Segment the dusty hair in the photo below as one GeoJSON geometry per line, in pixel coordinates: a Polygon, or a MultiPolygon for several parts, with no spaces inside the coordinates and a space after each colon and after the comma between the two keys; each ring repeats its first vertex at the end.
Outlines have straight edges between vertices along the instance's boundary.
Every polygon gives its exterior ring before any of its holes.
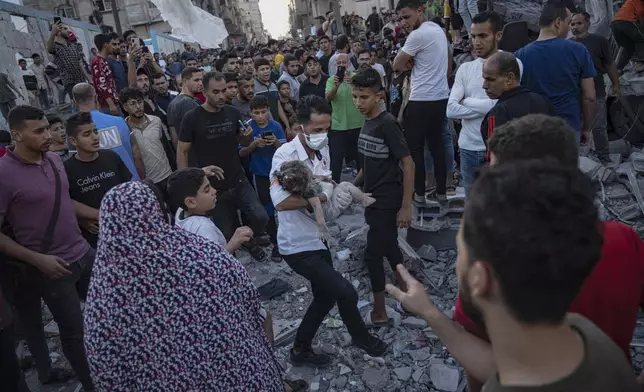
{"type": "Polygon", "coordinates": [[[306,199],[313,197],[319,193],[319,186],[313,179],[312,171],[308,168],[304,162],[298,160],[286,162],[274,173],[275,177],[283,188],[291,194],[302,197],[306,199]]]}

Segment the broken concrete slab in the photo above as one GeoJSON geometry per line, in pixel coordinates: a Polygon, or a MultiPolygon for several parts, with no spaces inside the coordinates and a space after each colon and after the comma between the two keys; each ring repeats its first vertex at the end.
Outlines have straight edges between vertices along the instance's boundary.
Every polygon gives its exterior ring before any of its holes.
{"type": "Polygon", "coordinates": [[[381,369],[383,368],[368,367],[363,373],[361,378],[368,390],[373,391],[383,391],[387,389],[387,385],[390,379],[390,372],[387,368],[381,369]]]}
{"type": "Polygon", "coordinates": [[[408,366],[404,366],[406,367],[402,367],[393,369],[393,371],[397,378],[402,381],[405,381],[409,380],[412,374],[412,368],[408,366]]]}
{"type": "Polygon", "coordinates": [[[629,161],[630,160],[635,171],[639,173],[644,173],[644,153],[640,152],[632,152],[629,157],[629,161]]]}
{"type": "Polygon", "coordinates": [[[402,320],[402,325],[408,328],[415,329],[423,329],[428,326],[427,325],[427,324],[423,319],[415,317],[408,317],[402,320]]]}
{"type": "Polygon", "coordinates": [[[438,257],[438,254],[436,250],[432,245],[426,244],[422,246],[417,250],[417,254],[423,259],[429,261],[436,261],[438,257]]]}
{"type": "Polygon", "coordinates": [[[430,366],[430,378],[434,386],[441,391],[456,392],[459,386],[460,374],[459,370],[456,368],[447,366],[443,364],[437,363],[430,366]]]}
{"type": "Polygon", "coordinates": [[[593,160],[587,157],[579,157],[579,167],[582,172],[587,175],[591,178],[593,178],[602,165],[600,163],[593,160]]]}

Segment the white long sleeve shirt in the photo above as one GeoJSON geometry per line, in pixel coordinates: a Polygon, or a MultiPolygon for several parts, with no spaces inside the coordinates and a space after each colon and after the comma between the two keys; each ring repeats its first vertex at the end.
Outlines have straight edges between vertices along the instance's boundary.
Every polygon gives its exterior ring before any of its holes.
{"type": "MultiPolygon", "coordinates": [[[[481,135],[480,128],[483,120],[485,116],[492,108],[496,104],[496,100],[491,100],[487,95],[483,87],[482,67],[485,60],[480,57],[472,61],[462,64],[458,69],[455,76],[455,81],[449,96],[446,116],[451,119],[462,119],[462,127],[458,142],[459,148],[472,151],[485,151],[486,147],[481,135]]],[[[520,73],[522,73],[523,67],[521,61],[517,59],[519,63],[520,73]]]]}

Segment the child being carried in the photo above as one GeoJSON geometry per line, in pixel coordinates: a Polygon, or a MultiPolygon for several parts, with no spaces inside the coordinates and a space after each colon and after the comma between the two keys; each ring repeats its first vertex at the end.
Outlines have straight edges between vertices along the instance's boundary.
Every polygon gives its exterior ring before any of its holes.
{"type": "Polygon", "coordinates": [[[296,160],[284,163],[274,174],[283,189],[294,195],[302,197],[308,200],[314,211],[315,219],[320,231],[320,237],[325,240],[329,239],[328,229],[326,223],[327,220],[334,220],[342,214],[345,209],[340,208],[336,202],[338,194],[348,192],[351,196],[353,203],[359,203],[363,206],[366,207],[374,203],[375,199],[368,194],[364,193],[350,182],[344,182],[336,184],[327,178],[314,178],[311,171],[304,162],[296,160]],[[331,196],[323,206],[318,196],[321,192],[331,196]]]}

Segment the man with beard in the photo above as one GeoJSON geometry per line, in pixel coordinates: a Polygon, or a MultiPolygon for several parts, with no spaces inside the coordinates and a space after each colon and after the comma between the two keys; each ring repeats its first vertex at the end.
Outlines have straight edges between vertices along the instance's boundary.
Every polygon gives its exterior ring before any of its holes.
{"type": "Polygon", "coordinates": [[[393,71],[398,72],[411,71],[409,102],[406,107],[403,123],[407,140],[415,165],[415,192],[414,201],[423,205],[426,201],[425,193],[426,185],[424,151],[425,144],[429,147],[433,160],[436,180],[436,194],[432,199],[442,203],[446,202],[447,173],[443,135],[446,108],[449,95],[448,79],[448,43],[444,32],[440,26],[425,19],[424,0],[400,0],[396,8],[403,28],[411,32],[407,38],[404,46],[398,53],[393,63],[393,71]]]}
{"type": "Polygon", "coordinates": [[[173,91],[169,91],[169,84],[165,74],[158,73],[153,75],[153,86],[152,84],[156,104],[158,105],[160,109],[167,113],[168,112],[168,108],[173,99],[179,94],[173,91]]]}
{"type": "Polygon", "coordinates": [[[242,59],[242,65],[241,74],[243,75],[254,76],[255,71],[254,60],[252,56],[249,52],[247,52],[243,54],[242,59]]]}
{"type": "Polygon", "coordinates": [[[128,86],[127,75],[127,45],[123,39],[120,39],[116,33],[111,33],[110,37],[114,52],[107,58],[109,66],[115,81],[117,93],[119,92],[124,88],[128,86]]]}
{"type": "MultiPolygon", "coordinates": [[[[528,160],[497,165],[484,172],[474,185],[464,213],[457,240],[459,251],[456,268],[463,307],[479,312],[491,342],[490,346],[472,335],[461,341],[462,355],[490,372],[483,390],[490,392],[528,391],[559,392],[641,391],[634,378],[631,367],[619,347],[594,324],[582,315],[567,312],[599,260],[602,246],[602,231],[594,203],[595,191],[590,180],[579,169],[551,160],[528,160]],[[484,346],[490,360],[483,364],[479,354],[484,346]]],[[[454,325],[435,322],[440,312],[431,302],[422,284],[414,280],[403,267],[399,266],[399,270],[409,287],[405,293],[388,284],[387,290],[403,303],[406,309],[422,316],[439,337],[454,325]]],[[[451,330],[452,334],[468,335],[465,331],[451,330]]]]}
{"type": "Polygon", "coordinates": [[[186,67],[181,74],[181,92],[168,106],[167,114],[168,126],[172,134],[178,135],[181,122],[187,113],[198,107],[202,103],[196,98],[196,94],[203,92],[203,72],[199,68],[193,67],[186,67]]]}
{"type": "Polygon", "coordinates": [[[48,151],[51,143],[49,124],[42,110],[28,106],[18,106],[10,112],[8,120],[14,142],[6,151],[6,155],[0,161],[0,227],[5,223],[12,229],[13,237],[0,233],[0,253],[23,264],[23,273],[16,275],[2,263],[0,274],[4,282],[11,282],[11,286],[4,288],[6,293],[13,293],[13,298],[6,298],[16,309],[31,352],[35,360],[40,382],[44,384],[69,380],[74,375],[64,369],[52,367],[42,322],[41,298],[47,304],[60,330],[60,338],[65,356],[87,392],[94,390],[85,353],[83,338],[83,319],[76,285],[87,268],[91,268],[94,258],[94,251],[82,236],[77,221],[77,216],[84,216],[85,210],[70,200],[68,181],[63,163],[59,156],[48,151]]]}
{"type": "MultiPolygon", "coordinates": [[[[642,241],[630,227],[614,222],[602,223],[603,246],[601,258],[569,307],[569,312],[582,314],[594,323],[620,347],[626,358],[630,358],[629,344],[631,340],[644,287],[644,282],[641,275],[644,245],[642,241]]],[[[562,119],[543,115],[527,115],[496,129],[489,143],[491,165],[512,164],[518,161],[542,158],[554,160],[560,165],[573,169],[578,166],[578,153],[574,135],[570,127],[562,119]]],[[[468,375],[468,391],[479,392],[483,383],[494,373],[495,359],[492,354],[487,330],[481,312],[471,305],[470,296],[462,292],[457,300],[454,319],[460,326],[443,316],[434,313],[434,306],[430,304],[426,314],[432,313],[429,323],[450,352],[464,367],[468,375]]],[[[475,202],[476,188],[474,188],[469,203],[475,202]]]]}
{"type": "Polygon", "coordinates": [[[68,38],[70,35],[70,30],[68,26],[59,22],[53,24],[50,36],[46,44],[47,51],[53,55],[54,59],[54,63],[57,67],[64,89],[66,95],[72,96],[72,88],[77,84],[90,80],[84,67],[82,55],[78,48],[77,44],[68,42],[68,38]]]}
{"type": "Polygon", "coordinates": [[[282,81],[287,81],[290,86],[291,98],[298,102],[299,96],[300,84],[297,79],[297,73],[299,69],[299,64],[295,56],[287,54],[284,58],[284,67],[285,69],[278,81],[278,83],[282,81]]]}
{"type": "MultiPolygon", "coordinates": [[[[268,221],[268,217],[245,173],[241,163],[238,151],[238,145],[248,145],[252,138],[252,130],[245,126],[241,128],[243,119],[239,111],[233,107],[225,104],[226,79],[222,73],[213,72],[204,74],[203,82],[206,98],[206,103],[187,113],[181,122],[180,135],[177,154],[178,168],[190,167],[188,157],[190,153],[197,167],[217,166],[223,169],[225,178],[210,177],[212,187],[217,190],[218,202],[212,213],[213,221],[229,241],[239,223],[237,210],[241,211],[253,233],[257,235],[263,231],[268,221]]],[[[248,244],[248,249],[254,259],[261,261],[265,256],[263,251],[254,241],[248,244]]]]}
{"type": "MultiPolygon", "coordinates": [[[[502,17],[494,11],[485,11],[474,16],[470,34],[474,51],[477,57],[474,61],[466,62],[459,67],[456,73],[454,84],[449,96],[446,114],[448,118],[461,120],[462,127],[458,140],[461,174],[466,197],[468,196],[476,170],[486,164],[486,146],[481,134],[481,124],[484,118],[496,102],[489,98],[483,88],[482,68],[487,59],[498,52],[498,44],[501,38],[502,31],[502,17]]],[[[443,137],[452,138],[449,132],[443,137]]],[[[517,61],[520,68],[522,68],[522,63],[517,61]]]]}
{"type": "MultiPolygon", "coordinates": [[[[247,75],[241,75],[238,80],[238,92],[237,97],[232,100],[232,105],[240,111],[242,118],[247,119],[251,119],[250,100],[255,96],[254,89],[254,79],[252,76],[245,74],[247,75]]],[[[273,119],[269,109],[268,117],[269,115],[269,120],[273,119]]]]}
{"type": "Polygon", "coordinates": [[[315,57],[309,56],[305,62],[308,78],[301,84],[300,91],[300,96],[303,97],[309,95],[315,95],[325,99],[325,90],[327,81],[329,77],[321,73],[321,64],[315,57]]]}
{"type": "Polygon", "coordinates": [[[163,138],[169,138],[167,128],[159,118],[153,115],[146,114],[144,110],[144,103],[145,95],[139,88],[127,88],[120,92],[120,99],[124,109],[129,115],[126,120],[132,132],[133,137],[138,145],[145,168],[145,178],[156,184],[167,196],[167,179],[171,175],[172,171],[165,148],[163,138]]]}

